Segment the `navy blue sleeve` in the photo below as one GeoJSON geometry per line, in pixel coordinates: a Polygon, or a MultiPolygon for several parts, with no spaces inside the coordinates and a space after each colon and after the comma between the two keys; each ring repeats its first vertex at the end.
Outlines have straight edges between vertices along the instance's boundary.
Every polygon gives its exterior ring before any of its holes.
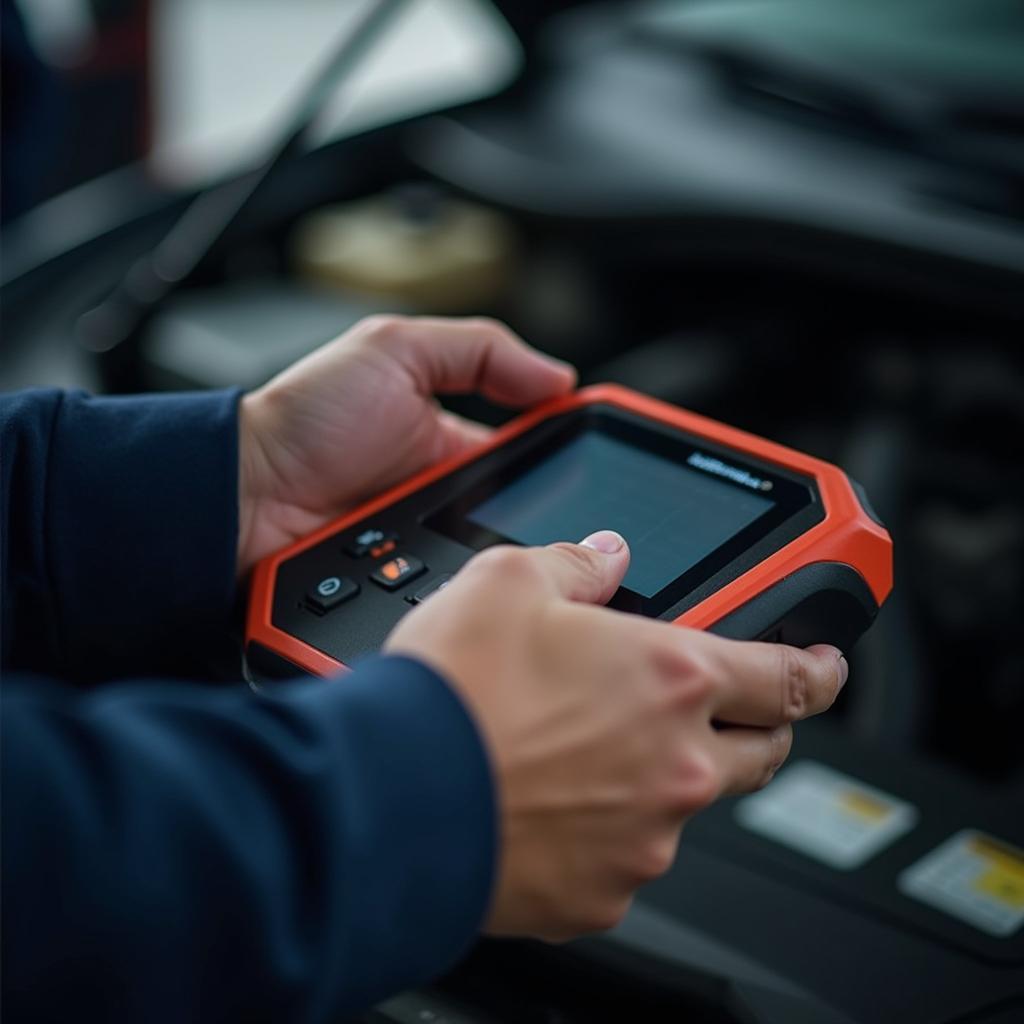
{"type": "Polygon", "coordinates": [[[444,970],[472,941],[488,903],[495,851],[495,812],[486,754],[465,709],[442,680],[416,661],[381,656],[342,679],[285,682],[257,697],[244,688],[216,689],[182,684],[117,685],[83,693],[29,677],[5,681],[2,723],[3,777],[3,1005],[11,1020],[238,1021],[329,1021],[444,970]]]}
{"type": "Polygon", "coordinates": [[[0,549],[3,590],[3,664],[7,667],[59,675],[67,679],[101,679],[163,670],[199,650],[226,629],[234,601],[238,511],[237,392],[97,399],[78,392],[31,391],[0,396],[0,549]]]}
{"type": "Polygon", "coordinates": [[[444,969],[472,939],[488,904],[496,849],[494,793],[485,751],[465,708],[440,677],[412,660],[376,657],[341,680],[295,680],[256,695],[243,685],[215,687],[168,681],[126,682],[83,689],[65,682],[151,672],[162,650],[191,650],[206,633],[226,630],[234,597],[237,518],[237,396],[232,393],[133,399],[93,399],[77,394],[39,392],[0,397],[0,531],[2,631],[2,906],[3,1006],[12,1019],[326,1021],[444,969]]]}

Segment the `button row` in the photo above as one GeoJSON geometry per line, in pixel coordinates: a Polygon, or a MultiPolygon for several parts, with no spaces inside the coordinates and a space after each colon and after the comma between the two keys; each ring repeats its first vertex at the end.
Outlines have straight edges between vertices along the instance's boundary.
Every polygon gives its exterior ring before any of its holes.
{"type": "MultiPolygon", "coordinates": [[[[410,554],[402,554],[382,563],[370,574],[369,579],[387,591],[396,591],[426,573],[428,568],[420,559],[410,554]]],[[[323,579],[306,594],[306,605],[320,614],[325,614],[358,594],[361,588],[358,583],[348,577],[330,576],[323,579]]],[[[410,603],[419,604],[433,593],[443,588],[451,578],[450,574],[436,578],[407,599],[410,603]]]]}
{"type": "MultiPolygon", "coordinates": [[[[418,558],[408,553],[393,554],[399,539],[397,534],[377,528],[365,528],[344,545],[344,552],[354,559],[368,557],[379,559],[392,554],[388,560],[378,565],[368,578],[382,588],[390,592],[396,591],[427,573],[427,566],[418,558]]],[[[359,594],[361,587],[353,580],[346,577],[331,576],[323,579],[306,595],[306,605],[320,614],[325,614],[359,594]]],[[[405,600],[416,606],[445,587],[451,578],[451,573],[432,580],[405,600]]]]}

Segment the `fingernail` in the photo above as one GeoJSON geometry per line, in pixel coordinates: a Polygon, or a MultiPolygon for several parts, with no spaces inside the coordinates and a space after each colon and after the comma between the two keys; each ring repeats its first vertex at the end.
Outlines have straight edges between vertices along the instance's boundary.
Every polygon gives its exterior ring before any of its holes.
{"type": "Polygon", "coordinates": [[[613,554],[618,552],[626,545],[624,540],[617,532],[606,530],[596,532],[580,542],[581,545],[598,551],[605,554],[613,554]]]}
{"type": "Polygon", "coordinates": [[[838,653],[838,661],[839,681],[838,690],[842,689],[846,682],[849,674],[849,666],[845,657],[842,653],[838,653]]]}

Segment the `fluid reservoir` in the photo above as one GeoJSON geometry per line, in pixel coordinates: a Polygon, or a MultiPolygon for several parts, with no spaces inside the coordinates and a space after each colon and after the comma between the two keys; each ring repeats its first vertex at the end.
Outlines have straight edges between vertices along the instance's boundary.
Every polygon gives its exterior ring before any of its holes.
{"type": "Polygon", "coordinates": [[[515,233],[506,218],[492,209],[449,195],[429,184],[408,184],[376,196],[323,208],[305,217],[296,228],[293,251],[297,267],[305,277],[365,296],[431,312],[468,312],[490,306],[506,286],[515,258],[515,233]]]}

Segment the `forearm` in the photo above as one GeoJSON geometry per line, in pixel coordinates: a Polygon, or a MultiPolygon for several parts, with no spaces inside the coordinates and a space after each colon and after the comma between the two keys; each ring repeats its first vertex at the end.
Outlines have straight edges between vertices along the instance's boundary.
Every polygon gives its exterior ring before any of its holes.
{"type": "Polygon", "coordinates": [[[3,717],[4,797],[3,829],[5,1006],[16,1016],[20,1005],[40,1017],[99,1016],[114,1005],[121,1020],[330,1020],[443,970],[469,944],[485,912],[491,886],[495,845],[495,809],[488,763],[476,730],[457,698],[434,672],[406,659],[380,658],[337,681],[294,681],[256,697],[243,688],[224,691],[165,684],[123,687],[82,697],[35,683],[7,688],[3,717]]]}

